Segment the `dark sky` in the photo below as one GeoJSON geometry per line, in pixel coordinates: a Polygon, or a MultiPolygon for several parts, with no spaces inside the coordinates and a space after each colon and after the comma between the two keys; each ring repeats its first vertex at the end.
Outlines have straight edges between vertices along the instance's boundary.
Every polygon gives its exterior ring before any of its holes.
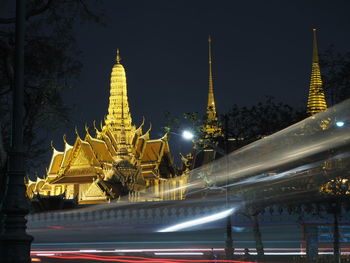
{"type": "MultiPolygon", "coordinates": [[[[88,24],[76,25],[78,47],[82,52],[81,58],[83,69],[80,80],[72,84],[74,88],[64,94],[68,105],[75,105],[76,111],[72,112],[73,123],[82,133],[85,122],[91,126],[93,120],[100,121],[107,113],[109,93],[109,84],[111,69],[115,61],[116,48],[120,49],[123,64],[127,75],[129,103],[134,123],[139,124],[143,115],[153,126],[152,138],[161,137],[161,127],[164,123],[164,112],[169,111],[176,115],[196,111],[203,114],[206,109],[208,85],[208,69],[207,40],[209,33],[212,37],[214,88],[218,113],[226,112],[233,104],[251,105],[263,100],[266,95],[274,96],[278,100],[296,107],[305,107],[311,70],[312,44],[312,28],[318,28],[318,43],[321,52],[332,44],[340,51],[350,51],[350,0],[344,0],[293,0],[209,1],[205,0],[167,1],[105,0],[101,7],[105,10],[105,27],[88,24]]],[[[63,130],[51,135],[55,144],[61,151],[63,130]]],[[[69,142],[73,143],[75,138],[73,128],[66,130],[69,142]]],[[[185,150],[182,142],[173,147],[173,152],[185,150]]]]}
{"type": "MultiPolygon", "coordinates": [[[[305,107],[311,69],[312,43],[312,28],[318,28],[318,40],[320,52],[333,43],[339,51],[349,51],[350,1],[225,1],[205,1],[106,1],[102,6],[106,11],[105,21],[106,27],[91,25],[78,25],[77,32],[78,45],[82,52],[82,62],[84,66],[80,79],[75,88],[67,94],[67,103],[76,105],[77,112],[73,115],[81,132],[86,121],[90,126],[93,120],[100,121],[107,112],[111,69],[114,63],[116,48],[120,48],[123,63],[127,75],[129,102],[134,123],[138,124],[143,116],[153,124],[152,138],[159,137],[165,110],[180,115],[185,112],[197,111],[203,114],[207,103],[208,76],[207,40],[209,33],[212,37],[214,88],[218,112],[226,112],[233,104],[250,105],[264,99],[265,95],[272,95],[278,100],[299,107],[305,107]]],[[[176,150],[183,150],[178,145],[176,150]]]]}
{"type": "Polygon", "coordinates": [[[155,131],[162,123],[163,112],[168,111],[178,114],[191,111],[204,112],[207,100],[208,74],[207,40],[209,33],[213,40],[213,61],[214,87],[218,111],[223,112],[229,109],[232,104],[249,105],[263,99],[265,95],[271,95],[282,101],[297,106],[305,106],[311,69],[312,41],[312,27],[318,28],[318,41],[321,52],[332,43],[341,51],[348,50],[350,39],[349,30],[350,22],[349,17],[350,1],[215,1],[137,1],[106,1],[103,7],[106,11],[106,27],[87,25],[80,25],[77,31],[78,45],[82,52],[83,71],[75,89],[69,95],[69,102],[77,105],[80,120],[90,122],[95,119],[100,120],[107,113],[110,72],[115,60],[115,49],[120,48],[123,64],[127,73],[129,100],[133,117],[137,123],[144,116],[155,125],[155,131]]]}

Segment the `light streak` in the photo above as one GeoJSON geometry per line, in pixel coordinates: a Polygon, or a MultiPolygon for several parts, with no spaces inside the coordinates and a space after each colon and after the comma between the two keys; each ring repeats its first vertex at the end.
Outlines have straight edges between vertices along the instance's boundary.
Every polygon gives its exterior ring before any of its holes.
{"type": "Polygon", "coordinates": [[[225,260],[220,260],[216,259],[212,260],[204,259],[198,259],[194,260],[190,259],[180,259],[158,258],[135,257],[129,256],[102,256],[91,254],[93,255],[86,255],[77,253],[77,254],[58,255],[52,256],[47,256],[48,258],[65,259],[83,259],[100,261],[105,262],[112,262],[135,263],[143,262],[152,263],[183,263],[188,262],[205,263],[209,262],[224,263],[248,263],[247,261],[225,260]]]}
{"type": "MultiPolygon", "coordinates": [[[[205,248],[203,249],[199,248],[179,249],[159,249],[155,248],[153,249],[117,249],[113,251],[116,252],[121,252],[119,253],[128,252],[162,252],[160,251],[169,252],[174,252],[191,251],[201,251],[208,252],[212,250],[210,249],[205,248]]],[[[220,248],[214,248],[214,252],[215,251],[221,250],[220,248]]],[[[225,249],[221,249],[223,250],[225,249]]]]}
{"type": "Polygon", "coordinates": [[[102,250],[79,250],[79,252],[87,253],[98,252],[102,252],[102,250]]]}
{"type": "Polygon", "coordinates": [[[153,254],[156,255],[163,255],[161,256],[168,255],[194,255],[198,256],[200,255],[204,255],[204,253],[200,252],[157,252],[153,254]]]}
{"type": "Polygon", "coordinates": [[[230,215],[234,212],[235,209],[234,208],[230,208],[232,209],[225,210],[221,212],[208,216],[192,220],[188,221],[178,224],[162,229],[156,232],[173,232],[177,231],[191,227],[196,226],[207,223],[215,221],[226,217],[230,215]]]}

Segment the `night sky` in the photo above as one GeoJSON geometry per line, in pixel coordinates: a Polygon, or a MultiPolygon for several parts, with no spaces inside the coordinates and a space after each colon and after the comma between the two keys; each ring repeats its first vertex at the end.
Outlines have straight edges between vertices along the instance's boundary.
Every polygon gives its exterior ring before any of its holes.
{"type": "MultiPolygon", "coordinates": [[[[127,76],[129,103],[134,123],[139,124],[143,116],[153,125],[152,138],[161,136],[161,127],[164,123],[164,112],[169,111],[177,115],[194,111],[204,113],[207,101],[208,79],[208,61],[207,40],[209,33],[212,37],[214,89],[218,113],[226,112],[233,104],[251,105],[264,99],[267,94],[273,96],[278,100],[299,107],[305,107],[311,70],[312,44],[312,28],[318,28],[318,42],[320,51],[324,50],[333,43],[338,51],[349,51],[350,1],[342,1],[108,1],[102,6],[106,11],[106,27],[91,25],[78,25],[77,32],[78,45],[82,52],[83,69],[80,80],[74,84],[75,88],[66,94],[67,104],[76,104],[76,111],[72,114],[74,121],[82,132],[85,121],[91,125],[93,120],[99,121],[107,114],[110,73],[115,60],[115,50],[119,47],[127,76]]],[[[73,143],[73,135],[67,139],[73,143]]],[[[178,145],[176,151],[183,149],[178,145]]]]}
{"type": "MultiPolygon", "coordinates": [[[[338,51],[349,51],[350,0],[316,1],[295,0],[255,1],[135,1],[130,0],[124,1],[110,0],[103,3],[105,27],[91,24],[76,24],[77,47],[82,51],[81,60],[83,67],[80,79],[71,83],[73,88],[65,93],[66,104],[76,106],[71,115],[73,127],[52,133],[55,147],[62,151],[62,135],[66,131],[68,142],[73,143],[75,139],[74,128],[76,124],[82,135],[85,123],[92,127],[92,120],[101,121],[107,113],[108,106],[110,73],[115,61],[116,48],[120,49],[123,64],[127,73],[129,103],[134,123],[138,126],[143,116],[153,125],[151,137],[156,138],[162,137],[161,128],[164,124],[164,112],[169,111],[176,115],[194,111],[204,114],[206,108],[208,87],[208,34],[212,37],[214,89],[218,113],[224,113],[234,104],[251,105],[263,100],[268,95],[296,107],[305,107],[311,70],[312,44],[312,28],[318,28],[318,42],[320,51],[325,50],[333,43],[338,51]]],[[[178,151],[185,151],[186,147],[184,142],[177,144],[172,150],[175,156],[178,151]]]]}

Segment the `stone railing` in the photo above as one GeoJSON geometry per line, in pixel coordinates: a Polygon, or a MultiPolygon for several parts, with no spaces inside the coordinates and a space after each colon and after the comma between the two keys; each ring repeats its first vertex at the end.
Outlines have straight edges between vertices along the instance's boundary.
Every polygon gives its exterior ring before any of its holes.
{"type": "Polygon", "coordinates": [[[99,225],[102,223],[107,224],[130,225],[163,225],[176,222],[198,218],[211,215],[225,210],[225,205],[215,206],[168,206],[157,207],[153,203],[154,207],[135,207],[131,204],[127,207],[118,207],[94,210],[82,209],[78,209],[65,212],[51,212],[32,214],[27,216],[28,223],[27,224],[28,228],[45,227],[51,225],[59,226],[62,225],[80,225],[83,223],[87,225],[99,225]]]}
{"type": "MultiPolygon", "coordinates": [[[[176,201],[168,203],[160,202],[130,203],[124,206],[109,207],[103,208],[78,209],[69,211],[51,212],[31,214],[26,217],[28,221],[27,226],[31,228],[66,225],[101,225],[102,223],[106,225],[110,224],[127,225],[166,225],[208,216],[225,210],[227,207],[220,202],[216,203],[188,203],[185,201],[176,201]]],[[[300,214],[290,213],[285,209],[281,209],[276,205],[266,209],[263,214],[259,214],[258,219],[261,224],[267,224],[283,222],[289,222],[294,224],[305,223],[332,223],[333,216],[324,212],[321,216],[317,215],[312,215],[302,210],[300,214]]],[[[234,225],[246,226],[251,224],[250,220],[245,216],[238,212],[233,215],[232,219],[234,225]]],[[[339,221],[341,223],[346,223],[350,222],[350,213],[344,210],[339,221]]]]}

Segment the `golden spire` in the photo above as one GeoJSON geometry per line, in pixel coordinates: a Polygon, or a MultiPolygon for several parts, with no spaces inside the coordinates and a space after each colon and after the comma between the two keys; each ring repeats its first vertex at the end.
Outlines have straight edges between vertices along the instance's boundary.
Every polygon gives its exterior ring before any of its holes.
{"type": "Polygon", "coordinates": [[[208,99],[206,121],[204,128],[205,137],[209,137],[214,136],[214,137],[222,135],[221,134],[221,130],[220,126],[218,122],[215,103],[213,85],[212,65],[211,44],[211,38],[209,35],[208,42],[208,46],[209,68],[209,84],[208,99]]]}
{"type": "Polygon", "coordinates": [[[121,57],[120,56],[119,48],[117,48],[117,53],[116,60],[117,64],[120,64],[121,57]]]}
{"type": "MultiPolygon", "coordinates": [[[[121,111],[122,109],[121,124],[120,128],[121,126],[119,137],[120,135],[119,142],[117,154],[119,157],[127,156],[128,154],[128,152],[126,144],[126,135],[125,131],[124,114],[124,102],[123,97],[124,99],[123,92],[122,90],[122,97],[121,95],[122,104],[121,111]]],[[[118,58],[119,52],[117,52],[117,61],[118,63],[118,58]]]]}
{"type": "Polygon", "coordinates": [[[123,66],[120,62],[121,58],[120,59],[119,49],[117,49],[116,62],[112,69],[110,85],[110,96],[109,101],[108,114],[105,120],[106,125],[113,131],[119,131],[122,127],[123,122],[125,130],[131,130],[131,126],[132,121],[128,103],[126,77],[125,70],[123,66]]]}
{"type": "Polygon", "coordinates": [[[313,115],[322,111],[325,111],[327,108],[326,100],[325,99],[325,95],[322,86],[322,82],[319,64],[318,49],[316,35],[316,29],[313,29],[313,48],[312,69],[310,85],[308,100],[307,107],[307,112],[309,115],[313,115]]]}
{"type": "Polygon", "coordinates": [[[208,46],[209,64],[209,87],[208,96],[207,115],[207,122],[216,121],[217,119],[216,114],[216,110],[214,96],[213,84],[212,67],[211,45],[211,38],[209,34],[208,42],[208,46]]]}

